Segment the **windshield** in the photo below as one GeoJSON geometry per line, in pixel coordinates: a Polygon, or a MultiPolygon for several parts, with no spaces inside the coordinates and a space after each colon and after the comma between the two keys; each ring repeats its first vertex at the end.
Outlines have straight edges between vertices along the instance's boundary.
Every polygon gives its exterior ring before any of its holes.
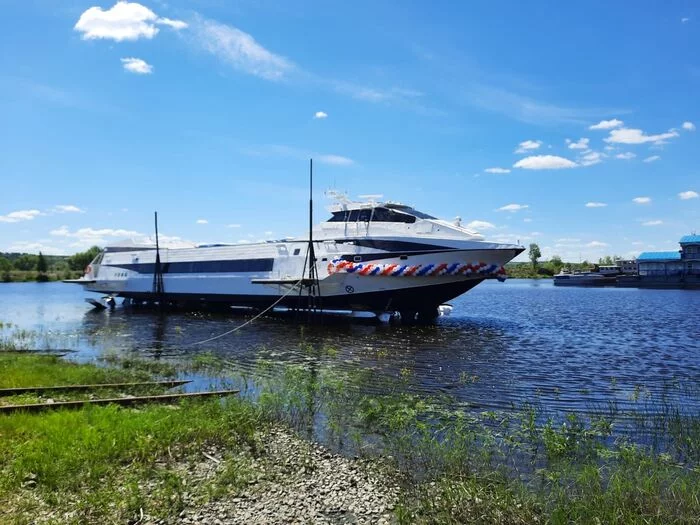
{"type": "MultiPolygon", "coordinates": [[[[374,208],[368,208],[356,210],[342,210],[334,213],[328,222],[380,222],[403,223],[415,223],[417,216],[403,209],[397,210],[390,209],[386,207],[378,207],[374,208]]],[[[427,218],[430,216],[420,217],[427,218]]]]}
{"type": "Polygon", "coordinates": [[[435,217],[430,215],[423,212],[417,210],[409,206],[397,204],[387,204],[387,208],[398,210],[404,213],[409,214],[421,219],[438,219],[435,217]]]}

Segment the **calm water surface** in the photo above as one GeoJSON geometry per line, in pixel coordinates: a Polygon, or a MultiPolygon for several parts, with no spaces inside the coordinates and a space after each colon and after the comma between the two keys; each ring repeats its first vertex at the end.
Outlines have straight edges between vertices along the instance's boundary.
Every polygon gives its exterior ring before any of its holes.
{"type": "MultiPolygon", "coordinates": [[[[347,371],[371,369],[374,377],[407,378],[402,387],[414,393],[449,394],[456,403],[466,403],[479,409],[506,408],[529,402],[555,412],[600,410],[611,403],[639,405],[639,396],[652,400],[644,406],[649,410],[670,399],[692,415],[700,415],[700,291],[554,287],[551,281],[510,280],[505,283],[487,281],[454,302],[453,314],[428,327],[370,326],[343,323],[320,327],[303,327],[278,319],[262,319],[232,335],[204,345],[193,344],[231,329],[246,320],[242,317],[187,313],[160,315],[154,312],[129,310],[95,311],[82,300],[87,296],[79,287],[58,283],[36,284],[32,283],[0,284],[0,320],[39,333],[34,345],[77,349],[76,359],[91,360],[107,350],[175,360],[210,351],[224,358],[233,375],[253,372],[259,358],[296,362],[311,359],[299,349],[302,342],[333,347],[338,352],[319,358],[347,371]]],[[[368,392],[381,389],[382,382],[374,380],[363,386],[368,392]]]]}

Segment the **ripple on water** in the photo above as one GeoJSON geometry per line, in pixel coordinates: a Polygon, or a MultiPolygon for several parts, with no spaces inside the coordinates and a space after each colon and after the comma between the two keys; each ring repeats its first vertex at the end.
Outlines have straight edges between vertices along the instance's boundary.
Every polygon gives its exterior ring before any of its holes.
{"type": "MultiPolygon", "coordinates": [[[[639,391],[648,399],[683,400],[686,411],[699,414],[698,396],[686,392],[700,390],[700,292],[669,290],[555,288],[551,283],[514,280],[504,283],[486,282],[454,301],[453,315],[427,327],[373,326],[336,324],[320,327],[303,327],[278,319],[262,319],[230,336],[197,347],[192,344],[238,326],[243,318],[208,314],[176,313],[162,316],[152,312],[121,310],[92,313],[83,302],[84,293],[77,287],[59,284],[0,284],[0,320],[39,332],[38,345],[60,342],[61,346],[79,349],[87,358],[103,350],[135,351],[162,357],[176,358],[209,351],[223,358],[227,367],[240,373],[259,373],[259,357],[281,362],[304,363],[313,358],[303,351],[303,344],[333,347],[337,351],[322,358],[341,371],[372,370],[373,378],[404,378],[400,385],[407,391],[422,394],[442,394],[483,407],[506,407],[531,402],[552,410],[586,410],[613,402],[640,406],[639,391]]],[[[381,391],[381,381],[373,380],[359,387],[370,393],[381,391]]]]}

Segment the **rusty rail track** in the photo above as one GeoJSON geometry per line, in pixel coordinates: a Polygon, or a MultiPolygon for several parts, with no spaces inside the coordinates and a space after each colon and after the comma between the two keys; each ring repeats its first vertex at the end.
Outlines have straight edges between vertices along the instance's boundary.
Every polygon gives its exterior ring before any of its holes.
{"type": "Polygon", "coordinates": [[[163,386],[171,388],[189,383],[192,380],[165,380],[161,381],[122,383],[101,383],[93,384],[71,385],[36,386],[30,387],[0,388],[0,397],[29,393],[58,392],[87,391],[101,389],[126,389],[150,386],[163,386]]]}
{"type": "Polygon", "coordinates": [[[167,403],[184,399],[223,396],[227,396],[240,393],[240,390],[218,390],[218,391],[171,394],[131,397],[88,400],[66,401],[50,403],[43,403],[16,405],[10,405],[0,406],[0,414],[5,414],[21,412],[38,412],[48,410],[63,409],[74,409],[92,405],[105,405],[114,404],[122,406],[129,406],[150,403],[167,403]]]}

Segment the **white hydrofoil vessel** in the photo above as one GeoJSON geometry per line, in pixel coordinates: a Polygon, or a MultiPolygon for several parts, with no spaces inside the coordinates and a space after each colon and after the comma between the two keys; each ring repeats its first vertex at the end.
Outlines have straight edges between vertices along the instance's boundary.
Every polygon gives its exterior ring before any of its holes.
{"type": "MultiPolygon", "coordinates": [[[[403,319],[434,318],[440,305],[464,293],[487,278],[505,279],[504,265],[524,250],[523,246],[485,241],[481,235],[462,226],[459,218],[452,222],[441,220],[403,204],[375,201],[354,202],[334,192],[337,202],[328,208],[332,218],[313,228],[312,235],[316,264],[315,286],[319,305],[325,310],[368,311],[376,313],[400,312],[403,319]]],[[[70,282],[82,284],[87,291],[126,298],[134,302],[164,301],[171,304],[189,307],[224,305],[263,309],[273,305],[290,308],[305,308],[308,302],[305,287],[311,286],[307,256],[310,244],[308,238],[234,245],[211,245],[189,248],[159,248],[160,266],[156,262],[156,246],[109,246],[91,262],[82,278],[70,282]]]]}

